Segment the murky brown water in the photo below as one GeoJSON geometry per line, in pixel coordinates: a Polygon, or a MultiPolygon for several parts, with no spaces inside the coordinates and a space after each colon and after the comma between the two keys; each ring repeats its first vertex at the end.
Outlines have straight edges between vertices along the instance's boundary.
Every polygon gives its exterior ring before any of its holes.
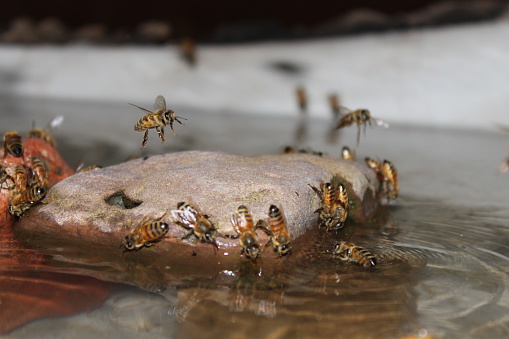
{"type": "MultiPolygon", "coordinates": [[[[90,286],[99,282],[114,282],[113,294],[95,310],[64,317],[37,320],[11,331],[5,338],[68,337],[155,338],[160,337],[199,338],[286,338],[290,337],[371,338],[392,338],[410,334],[443,338],[503,338],[509,336],[508,288],[509,239],[507,206],[509,178],[495,176],[495,169],[505,156],[508,137],[501,134],[397,127],[387,130],[368,130],[357,151],[359,158],[371,156],[392,159],[399,171],[402,195],[397,204],[381,211],[369,225],[350,226],[337,235],[316,231],[296,240],[294,254],[273,265],[230,259],[238,254],[218,252],[218,263],[205,268],[193,267],[192,260],[176,262],[169,258],[152,258],[146,251],[124,254],[98,248],[66,246],[46,239],[25,239],[15,250],[3,250],[1,258],[14,259],[22,253],[37,253],[36,257],[45,259],[29,267],[12,262],[1,266],[2,280],[16,272],[44,272],[57,276],[55,284],[69,280],[76,286],[90,286]],[[342,262],[328,253],[334,242],[346,238],[371,250],[378,258],[378,265],[369,269],[342,262]],[[473,158],[463,156],[465,148],[473,158]]],[[[238,118],[190,113],[188,125],[180,130],[179,136],[162,145],[153,137],[146,152],[161,152],[192,148],[223,150],[239,154],[275,153],[284,145],[299,139],[300,145],[337,154],[342,143],[355,144],[356,130],[345,131],[334,144],[328,143],[328,122],[309,120],[304,126],[297,121],[288,124],[288,118],[246,117],[238,118]]],[[[141,135],[125,132],[117,125],[111,135],[101,126],[90,132],[93,136],[79,145],[65,142],[69,135],[86,135],[69,120],[69,129],[61,132],[63,155],[75,152],[72,147],[91,151],[86,154],[87,161],[108,164],[124,160],[141,141],[141,135]],[[119,143],[116,152],[107,155],[107,146],[119,143]]],[[[111,119],[117,121],[123,109],[105,106],[100,111],[111,112],[111,119]]],[[[53,104],[51,112],[67,111],[67,104],[53,104]]],[[[96,107],[83,106],[83,113],[96,112],[96,107]]],[[[30,291],[31,286],[20,286],[18,292],[30,291]]]]}

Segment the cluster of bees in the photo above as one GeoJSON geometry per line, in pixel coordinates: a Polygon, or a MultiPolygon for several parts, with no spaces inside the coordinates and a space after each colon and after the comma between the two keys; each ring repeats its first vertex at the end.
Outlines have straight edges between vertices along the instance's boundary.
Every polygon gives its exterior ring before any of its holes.
{"type": "MultiPolygon", "coordinates": [[[[49,185],[48,178],[48,172],[43,158],[32,157],[30,164],[17,165],[14,169],[12,175],[8,174],[4,166],[0,164],[0,175],[1,189],[6,189],[10,190],[9,211],[12,215],[19,217],[27,210],[45,197],[49,185]]],[[[11,156],[18,158],[23,158],[24,152],[22,138],[16,131],[10,131],[5,134],[3,138],[4,157],[11,156]]],[[[28,133],[27,138],[34,137],[40,138],[54,145],[54,140],[47,132],[39,128],[35,128],[28,133]]]]}
{"type": "MultiPolygon", "coordinates": [[[[237,235],[225,236],[220,234],[210,219],[208,215],[202,213],[189,203],[185,202],[179,202],[176,209],[171,211],[171,215],[175,219],[175,223],[189,231],[182,239],[193,237],[198,241],[211,244],[216,251],[218,247],[216,237],[226,237],[239,240],[241,247],[241,254],[255,262],[260,254],[260,246],[256,230],[261,229],[270,237],[266,246],[271,245],[274,251],[281,257],[291,253],[291,237],[287,229],[286,221],[280,209],[274,205],[270,206],[267,220],[261,219],[255,224],[248,208],[244,205],[240,205],[235,213],[231,214],[231,223],[237,235]]],[[[126,236],[122,245],[126,251],[138,250],[144,247],[150,247],[162,239],[169,229],[169,224],[160,221],[166,214],[165,212],[161,217],[150,222],[144,219],[126,236]]]]}
{"type": "MultiPolygon", "coordinates": [[[[236,234],[228,238],[239,239],[242,255],[255,262],[260,254],[260,246],[256,232],[259,228],[269,236],[269,241],[266,245],[271,245],[280,258],[291,253],[291,237],[287,229],[286,221],[279,208],[274,205],[270,206],[267,220],[260,220],[255,224],[251,214],[246,206],[242,205],[231,216],[231,222],[236,234]]],[[[318,196],[320,200],[320,207],[314,212],[318,214],[318,227],[325,227],[326,232],[339,230],[343,227],[348,215],[348,192],[342,183],[332,181],[327,183],[321,182],[319,188],[309,185],[318,196]]],[[[190,231],[182,239],[194,237],[199,241],[212,244],[217,251],[216,237],[226,237],[219,233],[207,215],[200,212],[190,204],[185,202],[180,202],[175,210],[170,211],[176,223],[190,231]]],[[[148,139],[148,129],[155,129],[163,142],[165,141],[164,127],[169,124],[174,134],[173,123],[183,124],[173,111],[166,108],[166,103],[163,96],[158,96],[151,111],[136,105],[130,104],[147,113],[134,126],[135,131],[144,132],[141,150],[146,146],[148,139]]],[[[138,250],[144,247],[150,247],[162,239],[169,229],[169,225],[161,220],[166,214],[150,222],[144,218],[125,238],[121,246],[127,251],[138,250]]],[[[358,128],[357,144],[359,140],[361,126],[371,125],[373,121],[378,125],[388,127],[386,123],[381,120],[373,118],[368,110],[364,109],[350,111],[340,105],[337,96],[330,96],[329,102],[334,112],[342,117],[337,125],[337,129],[356,124],[358,128]]],[[[389,161],[384,160],[383,164],[366,157],[366,164],[375,172],[380,183],[380,195],[389,201],[396,199],[399,189],[396,169],[389,161]]],[[[336,244],[331,252],[342,260],[356,263],[368,267],[376,265],[376,257],[366,249],[347,241],[343,241],[336,244]]],[[[304,113],[307,108],[307,96],[303,87],[298,87],[296,93],[300,109],[304,113]]],[[[342,151],[342,158],[346,160],[355,161],[355,154],[346,146],[342,151]]],[[[287,148],[284,153],[291,153],[295,151],[291,148],[287,148]]],[[[318,155],[322,153],[313,153],[318,155]]]]}

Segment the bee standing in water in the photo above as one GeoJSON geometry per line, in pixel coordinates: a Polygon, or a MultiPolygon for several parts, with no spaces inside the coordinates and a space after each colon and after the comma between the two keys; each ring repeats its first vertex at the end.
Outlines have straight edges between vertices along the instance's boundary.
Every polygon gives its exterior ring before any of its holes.
{"type": "Polygon", "coordinates": [[[62,124],[63,120],[63,116],[57,116],[49,122],[47,126],[44,128],[39,128],[33,127],[33,129],[27,133],[27,138],[29,138],[33,137],[43,139],[54,147],[55,146],[55,142],[53,138],[50,134],[49,132],[53,129],[57,127],[62,124]]]}
{"type": "Polygon", "coordinates": [[[172,130],[174,135],[176,135],[173,126],[174,121],[176,121],[180,124],[184,124],[178,119],[187,119],[176,116],[175,112],[166,108],[166,102],[163,96],[159,95],[156,98],[153,108],[154,112],[133,104],[129,104],[147,113],[144,117],[143,117],[135,124],[134,129],[136,131],[145,131],[143,138],[141,150],[146,146],[148,139],[148,130],[154,128],[155,128],[163,143],[165,141],[164,130],[164,126],[169,125],[172,130]]]}
{"type": "Polygon", "coordinates": [[[181,239],[185,239],[193,235],[200,241],[212,244],[214,246],[215,252],[218,248],[216,241],[218,234],[217,230],[207,216],[199,212],[187,202],[179,202],[177,205],[178,210],[172,210],[171,212],[173,217],[178,220],[177,222],[183,227],[191,231],[181,239]]]}
{"type": "Polygon", "coordinates": [[[389,160],[384,160],[382,167],[382,173],[384,181],[383,184],[383,190],[388,201],[395,200],[398,196],[399,191],[399,187],[397,175],[397,171],[393,164],[389,160]]]}
{"type": "Polygon", "coordinates": [[[346,189],[343,184],[339,183],[336,185],[320,182],[320,189],[317,188],[308,184],[315,192],[319,197],[321,201],[320,206],[314,213],[319,213],[319,227],[325,226],[327,231],[340,229],[344,226],[348,213],[348,195],[346,189]]]}
{"type": "Polygon", "coordinates": [[[45,187],[36,182],[24,191],[12,190],[11,195],[9,210],[11,214],[18,217],[31,207],[33,206],[33,204],[38,202],[44,198],[47,192],[45,187]]]}
{"type": "Polygon", "coordinates": [[[40,158],[34,157],[31,159],[32,167],[32,172],[34,177],[42,186],[47,187],[49,186],[48,178],[48,174],[44,161],[40,158]]]}
{"type": "Polygon", "coordinates": [[[235,231],[236,231],[237,235],[230,238],[239,238],[239,241],[242,248],[241,250],[241,254],[245,254],[246,258],[248,258],[255,262],[259,254],[259,247],[258,238],[256,234],[254,225],[253,218],[247,207],[241,204],[238,208],[236,213],[232,214],[231,219],[232,224],[235,231]]]}
{"type": "Polygon", "coordinates": [[[375,256],[365,248],[356,245],[350,242],[342,241],[336,244],[333,250],[333,254],[339,256],[340,260],[355,263],[361,265],[366,268],[373,266],[375,266],[377,262],[375,256]]]}
{"type": "Polygon", "coordinates": [[[374,121],[376,125],[384,127],[390,127],[387,123],[382,120],[371,117],[370,111],[366,109],[359,109],[352,111],[346,108],[347,107],[340,106],[340,112],[342,116],[336,128],[337,129],[349,126],[355,124],[358,126],[357,141],[357,146],[360,141],[360,137],[361,125],[365,126],[364,127],[364,135],[365,133],[367,123],[371,126],[374,121]]]}
{"type": "Polygon", "coordinates": [[[356,160],[355,153],[348,147],[346,146],[342,148],[341,154],[341,158],[344,160],[354,161],[356,160]]]}
{"type": "Polygon", "coordinates": [[[298,86],[295,91],[295,93],[298,105],[301,113],[303,114],[307,112],[307,108],[308,104],[307,94],[305,88],[302,86],[298,86]]]}
{"type": "Polygon", "coordinates": [[[262,225],[264,221],[260,221],[256,226],[262,227],[267,233],[271,237],[267,245],[271,243],[275,252],[281,257],[290,254],[292,250],[291,245],[291,237],[287,229],[286,221],[282,213],[278,207],[272,204],[269,209],[268,220],[268,225],[262,225]]]}
{"type": "Polygon", "coordinates": [[[146,217],[126,236],[124,241],[122,245],[125,249],[127,251],[139,250],[145,246],[148,247],[153,246],[156,242],[160,241],[163,237],[169,230],[169,224],[159,221],[166,215],[166,211],[162,216],[157,219],[149,222],[150,218],[146,217]]]}
{"type": "Polygon", "coordinates": [[[15,157],[22,157],[23,155],[23,147],[22,138],[18,133],[14,131],[6,132],[3,138],[4,154],[4,159],[7,154],[9,154],[15,157]]]}

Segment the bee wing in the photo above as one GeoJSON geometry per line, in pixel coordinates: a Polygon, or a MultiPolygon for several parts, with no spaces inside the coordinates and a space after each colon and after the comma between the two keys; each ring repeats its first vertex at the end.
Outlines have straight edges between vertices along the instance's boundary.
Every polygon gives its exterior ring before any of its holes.
{"type": "Polygon", "coordinates": [[[390,125],[386,122],[380,119],[372,118],[372,119],[375,123],[376,125],[381,127],[388,128],[389,126],[390,125]]]}
{"type": "Polygon", "coordinates": [[[130,103],[128,104],[138,108],[143,111],[145,111],[145,112],[153,114],[153,112],[151,112],[151,111],[136,105],[130,103]]]}
{"type": "Polygon", "coordinates": [[[344,116],[353,112],[352,110],[344,106],[339,106],[339,115],[344,116]]]}
{"type": "Polygon", "coordinates": [[[162,95],[158,95],[155,100],[155,102],[153,106],[153,110],[155,111],[160,110],[166,110],[166,103],[165,99],[162,95]]]}
{"type": "Polygon", "coordinates": [[[48,124],[45,129],[47,131],[48,131],[55,128],[59,126],[63,123],[64,117],[61,115],[52,119],[48,124]]]}
{"type": "Polygon", "coordinates": [[[174,219],[176,219],[181,222],[187,225],[192,227],[196,222],[196,218],[194,214],[189,212],[190,211],[175,210],[171,210],[171,213],[174,219]]]}

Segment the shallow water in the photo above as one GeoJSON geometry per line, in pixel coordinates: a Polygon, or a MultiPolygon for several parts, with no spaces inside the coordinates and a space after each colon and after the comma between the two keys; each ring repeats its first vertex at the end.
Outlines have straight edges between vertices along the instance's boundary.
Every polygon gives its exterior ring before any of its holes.
{"type": "MultiPolygon", "coordinates": [[[[98,307],[82,307],[85,312],[62,317],[47,311],[47,318],[33,321],[10,332],[5,338],[58,337],[94,337],[107,335],[112,338],[147,337],[211,338],[268,337],[395,338],[409,333],[424,337],[426,333],[439,338],[503,338],[509,336],[508,287],[509,238],[507,209],[509,176],[496,176],[496,168],[509,151],[509,136],[497,133],[391,126],[391,129],[368,129],[357,150],[359,159],[369,156],[392,160],[399,171],[401,196],[397,204],[385,208],[367,225],[350,225],[336,235],[317,231],[297,240],[293,254],[276,265],[264,265],[263,260],[255,264],[240,259],[234,264],[223,262],[219,252],[217,266],[199,270],[187,262],[179,264],[165,258],[151,261],[140,252],[126,255],[94,249],[57,245],[42,239],[29,239],[30,250],[8,237],[2,248],[1,282],[16,275],[44,274],[37,279],[57,287],[49,296],[58,299],[58,285],[66,281],[65,290],[89,291],[90,299],[105,290],[112,294],[98,307]],[[377,267],[369,268],[344,263],[330,254],[334,242],[346,238],[370,250],[378,259],[377,267]]],[[[177,126],[178,137],[171,136],[164,145],[151,133],[144,155],[187,149],[221,150],[239,154],[277,153],[286,144],[308,147],[337,155],[342,144],[355,145],[356,128],[342,132],[332,144],[328,121],[246,116],[216,115],[188,110],[186,126],[177,126]]],[[[127,108],[111,105],[44,102],[45,112],[36,117],[22,115],[16,120],[3,117],[1,126],[24,131],[31,127],[30,120],[47,121],[54,115],[76,112],[66,117],[64,126],[54,133],[64,156],[71,164],[84,153],[85,161],[108,165],[122,161],[137,150],[141,143],[141,134],[132,131],[131,121],[125,118],[127,108]]],[[[35,111],[42,103],[24,101],[13,106],[20,112],[35,111]]],[[[34,286],[20,284],[17,291],[24,294],[34,286]]],[[[83,299],[76,299],[75,304],[84,303],[83,299]]]]}

